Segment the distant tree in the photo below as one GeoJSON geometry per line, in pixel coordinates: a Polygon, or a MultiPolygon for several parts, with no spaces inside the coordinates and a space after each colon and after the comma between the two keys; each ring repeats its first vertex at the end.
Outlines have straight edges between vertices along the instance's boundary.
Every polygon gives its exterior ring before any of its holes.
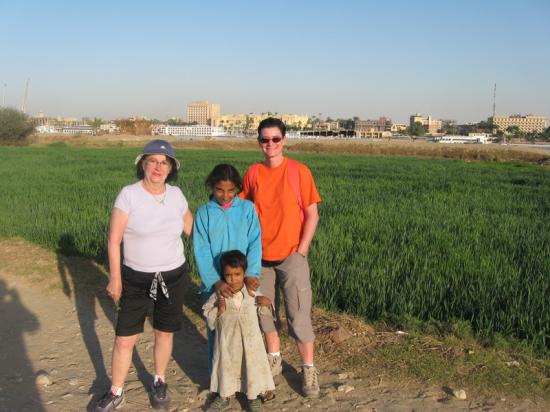
{"type": "Polygon", "coordinates": [[[413,136],[419,137],[420,136],[424,136],[425,132],[425,130],[423,126],[420,122],[415,122],[409,129],[410,135],[413,136]]]}
{"type": "Polygon", "coordinates": [[[341,118],[337,119],[342,129],[350,130],[354,129],[354,121],[352,118],[346,119],[339,119],[341,118]]]}
{"type": "Polygon", "coordinates": [[[453,135],[455,135],[459,134],[459,129],[457,125],[452,123],[447,123],[442,126],[442,132],[446,134],[453,135]]]}
{"type": "Polygon", "coordinates": [[[27,115],[13,108],[0,108],[0,144],[13,145],[27,144],[29,135],[34,131],[34,127],[31,121],[27,115]]]}
{"type": "Polygon", "coordinates": [[[477,129],[483,132],[489,133],[493,133],[492,132],[494,128],[492,122],[486,121],[480,121],[477,126],[477,129]]]}
{"type": "Polygon", "coordinates": [[[93,120],[89,120],[88,123],[91,126],[97,129],[98,128],[104,123],[102,119],[100,118],[94,117],[94,119],[93,120]]]}
{"type": "Polygon", "coordinates": [[[186,125],[188,124],[179,118],[169,118],[166,123],[169,125],[173,126],[186,125]]]}
{"type": "Polygon", "coordinates": [[[524,133],[520,131],[519,127],[515,125],[507,127],[506,132],[513,138],[522,138],[524,135],[524,133]]]}
{"type": "Polygon", "coordinates": [[[466,136],[470,133],[477,131],[477,124],[460,124],[462,125],[457,125],[457,129],[458,129],[456,134],[460,135],[464,135],[466,136]]]}
{"type": "Polygon", "coordinates": [[[525,138],[531,143],[535,143],[537,139],[539,139],[540,138],[542,134],[540,134],[537,132],[529,132],[525,134],[525,138]]]}
{"type": "Polygon", "coordinates": [[[120,130],[122,134],[141,135],[151,135],[151,122],[147,120],[136,120],[124,119],[120,119],[115,121],[115,123],[120,130]]]}

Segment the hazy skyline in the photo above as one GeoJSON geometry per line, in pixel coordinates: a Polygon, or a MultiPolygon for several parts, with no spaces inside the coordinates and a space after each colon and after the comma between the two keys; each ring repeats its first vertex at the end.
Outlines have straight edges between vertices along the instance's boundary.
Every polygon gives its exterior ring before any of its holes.
{"type": "Polygon", "coordinates": [[[393,1],[390,5],[372,1],[280,1],[276,3],[258,1],[114,2],[0,1],[0,87],[6,84],[6,105],[20,107],[26,81],[30,78],[27,112],[33,115],[42,109],[48,116],[96,117],[107,118],[141,115],[162,119],[174,116],[185,117],[187,104],[195,100],[206,100],[221,104],[222,113],[278,112],[341,117],[376,118],[385,114],[396,122],[408,122],[409,115],[417,112],[439,118],[468,122],[484,120],[492,114],[493,86],[497,82],[497,114],[529,113],[550,116],[550,2],[545,0],[517,2],[497,0],[448,2],[432,1],[393,1]]]}

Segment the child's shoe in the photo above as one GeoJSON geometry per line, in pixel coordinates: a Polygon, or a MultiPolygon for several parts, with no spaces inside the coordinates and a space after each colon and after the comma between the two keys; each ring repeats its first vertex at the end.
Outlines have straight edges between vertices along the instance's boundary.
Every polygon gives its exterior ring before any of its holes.
{"type": "Polygon", "coordinates": [[[230,403],[230,399],[228,398],[223,398],[219,396],[218,396],[214,399],[213,399],[209,406],[207,410],[207,412],[217,412],[224,411],[228,409],[229,409],[230,403]]]}
{"type": "Polygon", "coordinates": [[[255,398],[257,399],[249,400],[248,401],[248,406],[249,412],[261,412],[262,406],[262,402],[260,398],[255,398]]]}

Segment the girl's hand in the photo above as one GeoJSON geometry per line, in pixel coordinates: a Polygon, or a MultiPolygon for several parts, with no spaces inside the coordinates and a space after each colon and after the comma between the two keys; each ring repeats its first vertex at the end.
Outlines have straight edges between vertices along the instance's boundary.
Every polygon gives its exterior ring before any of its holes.
{"type": "Polygon", "coordinates": [[[214,286],[216,292],[219,298],[220,297],[227,298],[231,298],[234,294],[234,293],[231,288],[224,280],[219,280],[221,281],[216,282],[214,286]]]}
{"type": "Polygon", "coordinates": [[[225,311],[226,307],[225,298],[221,297],[219,297],[218,302],[218,310],[217,317],[220,317],[225,311]]]}
{"type": "Polygon", "coordinates": [[[112,298],[115,304],[118,304],[121,295],[122,289],[122,284],[120,279],[115,278],[111,278],[106,288],[106,289],[108,296],[112,298]]]}
{"type": "Polygon", "coordinates": [[[256,305],[259,306],[263,306],[270,307],[272,304],[271,300],[265,296],[261,295],[256,297],[256,305]]]}
{"type": "Polygon", "coordinates": [[[257,289],[260,285],[259,279],[257,277],[251,276],[245,276],[244,282],[248,292],[251,297],[254,297],[257,289]]]}

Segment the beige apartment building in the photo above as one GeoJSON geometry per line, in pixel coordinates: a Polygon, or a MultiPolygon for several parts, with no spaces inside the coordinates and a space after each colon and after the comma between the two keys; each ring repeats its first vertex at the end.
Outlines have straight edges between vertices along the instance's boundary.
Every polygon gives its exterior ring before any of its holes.
{"type": "Polygon", "coordinates": [[[488,121],[493,124],[494,127],[501,131],[506,132],[507,128],[511,126],[517,126],[521,132],[527,133],[530,132],[543,132],[548,126],[548,121],[546,116],[528,115],[524,116],[518,115],[513,115],[511,116],[496,116],[488,118],[488,121]]]}
{"type": "Polygon", "coordinates": [[[221,115],[213,121],[212,125],[224,127],[224,129],[231,133],[237,133],[247,131],[251,132],[256,130],[263,119],[270,117],[274,117],[279,118],[289,127],[305,128],[309,121],[308,116],[291,114],[273,114],[269,113],[255,114],[252,113],[248,114],[231,114],[221,115]]]}
{"type": "Polygon", "coordinates": [[[410,124],[411,128],[417,122],[421,123],[424,128],[426,133],[433,134],[440,132],[442,128],[442,121],[440,120],[433,119],[431,116],[425,117],[418,113],[410,116],[410,124]]]}
{"type": "Polygon", "coordinates": [[[194,101],[187,105],[187,121],[190,123],[196,122],[199,125],[210,125],[214,124],[215,120],[219,118],[221,110],[219,104],[214,103],[210,103],[207,101],[194,101]]]}

